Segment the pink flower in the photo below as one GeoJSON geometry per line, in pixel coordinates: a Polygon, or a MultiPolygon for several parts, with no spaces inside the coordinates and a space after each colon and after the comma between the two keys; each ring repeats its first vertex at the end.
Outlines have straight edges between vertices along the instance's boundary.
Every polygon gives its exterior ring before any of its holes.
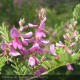
{"type": "Polygon", "coordinates": [[[66,51],[71,54],[73,51],[74,50],[67,49],[66,51]]]}
{"type": "Polygon", "coordinates": [[[70,66],[72,65],[68,63],[67,65],[66,65],[69,71],[73,71],[74,70],[72,66],[70,66]]]}
{"type": "Polygon", "coordinates": [[[30,56],[28,63],[28,64],[32,66],[39,65],[40,63],[38,59],[34,56],[30,56]]]}
{"type": "Polygon", "coordinates": [[[10,34],[13,39],[14,39],[13,42],[13,46],[16,50],[18,48],[21,49],[22,48],[22,44],[19,40],[18,37],[20,37],[20,34],[18,30],[14,27],[10,30],[10,34]]]}
{"type": "Polygon", "coordinates": [[[10,51],[9,55],[10,54],[12,56],[20,56],[21,54],[13,48],[11,48],[10,51]]]}
{"type": "Polygon", "coordinates": [[[26,48],[22,47],[22,49],[20,49],[20,53],[23,55],[25,55],[29,53],[29,50],[26,50],[26,48]]]}
{"type": "Polygon", "coordinates": [[[24,38],[28,38],[32,36],[34,34],[31,32],[29,32],[25,34],[22,34],[23,39],[24,38]]]}
{"type": "Polygon", "coordinates": [[[73,33],[73,36],[72,34],[71,39],[75,38],[77,34],[77,33],[76,29],[73,33]]]}
{"type": "Polygon", "coordinates": [[[13,39],[16,37],[19,37],[20,35],[19,31],[14,27],[10,30],[10,34],[13,39]]]}
{"type": "Polygon", "coordinates": [[[59,55],[57,54],[56,53],[55,49],[54,48],[54,44],[51,44],[50,46],[50,50],[52,54],[57,58],[55,59],[59,59],[59,55]]]}
{"type": "Polygon", "coordinates": [[[69,46],[72,47],[77,44],[76,43],[76,42],[74,42],[69,46]]]}
{"type": "Polygon", "coordinates": [[[60,40],[58,44],[57,42],[56,45],[58,47],[64,47],[65,46],[60,40]]]}
{"type": "Polygon", "coordinates": [[[29,24],[28,23],[29,27],[33,28],[37,28],[38,26],[39,25],[34,25],[30,23],[29,24]]]}
{"type": "Polygon", "coordinates": [[[30,48],[30,52],[36,51],[38,53],[43,53],[43,51],[41,47],[40,47],[38,43],[34,43],[32,47],[30,48]]]}
{"type": "Polygon", "coordinates": [[[35,64],[35,60],[31,55],[28,62],[29,65],[34,66],[35,64]]]}
{"type": "Polygon", "coordinates": [[[15,38],[14,38],[13,42],[13,46],[16,50],[18,48],[21,49],[22,48],[22,44],[17,37],[15,38]]]}

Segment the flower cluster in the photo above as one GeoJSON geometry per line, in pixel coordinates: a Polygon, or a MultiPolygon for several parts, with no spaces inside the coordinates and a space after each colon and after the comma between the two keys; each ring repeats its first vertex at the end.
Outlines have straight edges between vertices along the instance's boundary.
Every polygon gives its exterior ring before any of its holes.
{"type": "MultiPolygon", "coordinates": [[[[77,23],[77,21],[74,21],[74,25],[71,24],[67,26],[69,27],[65,30],[67,32],[65,33],[67,34],[63,35],[64,39],[64,43],[60,41],[58,42],[60,43],[56,43],[56,48],[58,49],[63,48],[63,53],[68,53],[68,54],[72,55],[76,52],[75,51],[73,48],[77,43],[77,41],[75,39],[78,33],[77,29],[76,31],[75,28],[75,27],[77,23]]],[[[54,44],[51,44],[50,46],[50,50],[52,53],[56,58],[57,59],[59,59],[59,54],[57,54],[56,50],[55,52],[55,48],[54,44]]],[[[71,64],[67,63],[66,65],[68,69],[68,70],[73,71],[73,66],[72,68],[71,64]]],[[[64,55],[65,55],[66,54],[64,54],[64,55]]]]}
{"type": "MultiPolygon", "coordinates": [[[[48,31],[45,30],[45,24],[46,18],[45,13],[45,9],[41,9],[40,14],[39,12],[40,23],[39,27],[38,25],[36,25],[29,23],[28,25],[24,26],[23,26],[25,22],[24,19],[20,19],[19,23],[20,27],[20,29],[16,29],[16,27],[13,27],[10,31],[11,41],[8,43],[3,43],[1,46],[2,51],[3,49],[3,55],[6,55],[8,59],[10,57],[22,56],[20,57],[28,56],[28,59],[25,59],[28,61],[28,65],[29,65],[34,68],[34,66],[39,65],[40,67],[40,63],[43,59],[41,57],[41,60],[37,58],[38,53],[40,55],[42,55],[45,51],[43,48],[44,45],[49,43],[50,42],[44,39],[46,36],[47,33],[48,35],[48,31]],[[36,28],[36,30],[34,34],[33,36],[33,32],[30,32],[23,34],[23,31],[28,29],[29,28],[36,28]],[[27,47],[30,43],[32,45],[28,50],[27,47]]],[[[44,70],[42,71],[41,72],[41,73],[46,71],[46,69],[42,67],[41,67],[39,71],[38,72],[42,69],[44,70]]],[[[35,70],[34,74],[35,73],[36,76],[36,71],[38,70],[35,70]]]]}

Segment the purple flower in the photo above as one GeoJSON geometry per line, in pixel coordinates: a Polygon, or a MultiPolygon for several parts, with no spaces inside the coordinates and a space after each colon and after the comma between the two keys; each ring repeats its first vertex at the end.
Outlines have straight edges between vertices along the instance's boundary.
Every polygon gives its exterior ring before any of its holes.
{"type": "Polygon", "coordinates": [[[63,36],[65,40],[69,40],[70,38],[70,36],[67,32],[66,35],[63,36]]]}
{"type": "Polygon", "coordinates": [[[56,54],[56,52],[54,48],[54,44],[51,44],[50,46],[50,50],[53,55],[57,57],[55,58],[59,58],[58,54],[56,54]]]}
{"type": "Polygon", "coordinates": [[[67,49],[66,51],[71,54],[73,51],[74,50],[67,49]]]}
{"type": "Polygon", "coordinates": [[[34,34],[31,32],[29,32],[25,34],[22,34],[23,38],[28,38],[32,36],[34,34]]]}
{"type": "Polygon", "coordinates": [[[13,46],[16,50],[18,48],[21,49],[22,48],[22,44],[17,37],[15,38],[14,38],[13,42],[13,46]]]}
{"type": "Polygon", "coordinates": [[[65,46],[60,40],[58,44],[57,42],[56,45],[58,47],[64,47],[65,46]]]}
{"type": "Polygon", "coordinates": [[[27,51],[26,48],[22,47],[22,49],[20,49],[20,53],[23,55],[25,55],[29,53],[28,49],[27,51]]]}
{"type": "Polygon", "coordinates": [[[28,63],[28,64],[32,66],[39,65],[40,63],[38,59],[34,56],[30,56],[28,63]]]}
{"type": "Polygon", "coordinates": [[[11,48],[10,51],[9,55],[10,54],[12,56],[20,56],[21,54],[13,48],[11,48]]]}
{"type": "Polygon", "coordinates": [[[76,43],[76,42],[74,42],[69,46],[72,47],[77,44],[76,43]]]}
{"type": "Polygon", "coordinates": [[[75,38],[77,34],[77,33],[76,29],[73,33],[73,36],[72,34],[71,39],[75,38]]]}
{"type": "Polygon", "coordinates": [[[14,39],[13,42],[13,46],[16,50],[18,48],[21,49],[22,48],[22,44],[19,40],[18,37],[20,37],[20,34],[18,30],[14,27],[10,30],[10,34],[13,39],[14,39]]]}
{"type": "Polygon", "coordinates": [[[29,24],[28,23],[29,27],[33,28],[37,28],[38,26],[39,25],[34,25],[30,23],[29,24]]]}
{"type": "Polygon", "coordinates": [[[13,39],[16,37],[19,37],[20,35],[19,31],[14,27],[10,30],[10,34],[13,39]]]}
{"type": "Polygon", "coordinates": [[[36,51],[38,53],[43,53],[43,51],[41,47],[40,47],[38,43],[34,43],[32,47],[30,48],[30,52],[36,51]]]}
{"type": "Polygon", "coordinates": [[[26,46],[28,46],[28,41],[26,40],[21,36],[22,43],[26,46]]]}
{"type": "Polygon", "coordinates": [[[67,63],[69,64],[66,65],[69,71],[73,71],[74,70],[71,64],[67,63]]]}
{"type": "Polygon", "coordinates": [[[35,60],[31,55],[29,58],[28,64],[32,66],[36,65],[35,64],[35,60]]]}

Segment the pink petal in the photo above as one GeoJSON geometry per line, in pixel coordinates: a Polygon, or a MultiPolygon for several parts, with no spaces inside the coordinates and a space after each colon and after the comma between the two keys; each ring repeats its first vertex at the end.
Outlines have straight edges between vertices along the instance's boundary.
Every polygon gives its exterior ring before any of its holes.
{"type": "Polygon", "coordinates": [[[72,66],[70,66],[72,65],[68,63],[67,65],[66,65],[69,71],[73,71],[74,70],[72,66]]]}
{"type": "Polygon", "coordinates": [[[20,53],[13,48],[11,48],[10,51],[9,55],[10,54],[12,56],[17,56],[22,55],[20,53]]]}
{"type": "Polygon", "coordinates": [[[23,38],[28,38],[32,36],[34,34],[31,32],[29,32],[25,34],[22,34],[23,38]]]}
{"type": "Polygon", "coordinates": [[[74,42],[69,46],[72,47],[77,44],[76,43],[76,42],[74,42]]]}
{"type": "Polygon", "coordinates": [[[77,33],[77,31],[75,30],[71,38],[72,39],[76,37],[77,33]]]}
{"type": "Polygon", "coordinates": [[[13,42],[13,46],[16,50],[18,46],[18,45],[16,40],[14,38],[13,42]]]}
{"type": "Polygon", "coordinates": [[[12,38],[19,37],[20,35],[19,31],[14,27],[10,30],[10,34],[12,38]]]}
{"type": "Polygon", "coordinates": [[[30,23],[29,24],[28,23],[29,27],[33,28],[37,28],[38,26],[39,25],[34,25],[30,23]]]}
{"type": "Polygon", "coordinates": [[[60,40],[58,44],[57,42],[56,45],[58,47],[64,47],[65,46],[60,40]]]}
{"type": "Polygon", "coordinates": [[[22,49],[22,44],[18,39],[17,44],[19,49],[22,49]]]}
{"type": "Polygon", "coordinates": [[[39,28],[39,29],[44,30],[45,26],[45,25],[44,21],[41,21],[39,28]]]}
{"type": "Polygon", "coordinates": [[[29,65],[34,66],[35,64],[35,60],[31,55],[28,62],[29,65]]]}
{"type": "Polygon", "coordinates": [[[48,44],[50,42],[46,40],[42,40],[41,42],[45,44],[48,44]]]}
{"type": "Polygon", "coordinates": [[[54,48],[54,44],[51,44],[50,46],[50,50],[52,54],[56,56],[57,55],[54,48]]]}
{"type": "Polygon", "coordinates": [[[23,55],[24,55],[28,54],[28,50],[25,49],[27,48],[22,47],[22,49],[20,49],[20,53],[23,55]]]}

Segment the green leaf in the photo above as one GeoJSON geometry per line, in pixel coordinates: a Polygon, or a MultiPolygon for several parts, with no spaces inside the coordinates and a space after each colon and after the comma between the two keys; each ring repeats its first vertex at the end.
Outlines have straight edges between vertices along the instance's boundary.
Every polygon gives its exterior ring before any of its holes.
{"type": "Polygon", "coordinates": [[[72,62],[73,62],[80,58],[80,53],[75,53],[71,56],[72,58],[72,62]]]}
{"type": "Polygon", "coordinates": [[[60,61],[63,63],[68,63],[69,62],[70,63],[72,61],[71,54],[67,53],[60,53],[60,61]]]}

